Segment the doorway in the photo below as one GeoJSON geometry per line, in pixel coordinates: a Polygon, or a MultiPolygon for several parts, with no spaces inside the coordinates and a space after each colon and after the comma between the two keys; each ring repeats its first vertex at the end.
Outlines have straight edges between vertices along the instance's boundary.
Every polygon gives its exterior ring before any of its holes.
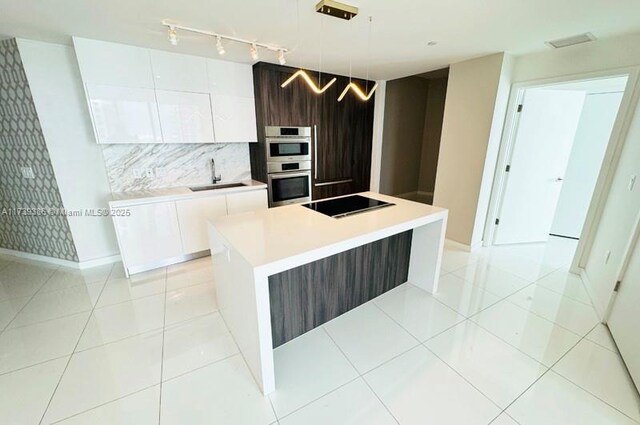
{"type": "Polygon", "coordinates": [[[448,78],[448,68],[438,70],[394,80],[387,81],[386,86],[381,155],[380,184],[379,189],[381,193],[432,205],[443,120],[448,78]]]}
{"type": "Polygon", "coordinates": [[[490,243],[497,245],[546,242],[551,235],[576,240],[581,236],[600,171],[628,79],[627,75],[579,81],[574,81],[521,89],[512,141],[506,148],[507,164],[503,170],[504,176],[501,193],[498,197],[497,212],[490,243]]]}

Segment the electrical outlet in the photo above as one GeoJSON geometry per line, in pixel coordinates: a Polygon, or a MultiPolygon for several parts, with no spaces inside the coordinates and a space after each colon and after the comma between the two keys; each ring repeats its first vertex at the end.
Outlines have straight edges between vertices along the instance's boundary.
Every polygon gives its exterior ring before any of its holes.
{"type": "Polygon", "coordinates": [[[26,167],[20,167],[20,170],[23,178],[28,179],[35,179],[35,175],[33,171],[32,167],[28,166],[26,167]]]}

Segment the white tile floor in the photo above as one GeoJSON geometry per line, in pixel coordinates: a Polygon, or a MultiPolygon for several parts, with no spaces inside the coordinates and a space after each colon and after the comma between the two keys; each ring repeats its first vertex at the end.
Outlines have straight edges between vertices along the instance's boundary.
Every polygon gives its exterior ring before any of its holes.
{"type": "Polygon", "coordinates": [[[566,271],[576,244],[557,238],[547,244],[503,247],[469,253],[449,247],[445,253],[440,291],[435,296],[406,284],[278,348],[275,352],[277,391],[266,398],[261,395],[219,313],[208,258],[124,279],[121,265],[107,266],[81,272],[24,261],[0,259],[0,424],[220,424],[229,425],[420,424],[455,425],[640,424],[640,401],[605,326],[599,324],[581,280],[566,271]]]}

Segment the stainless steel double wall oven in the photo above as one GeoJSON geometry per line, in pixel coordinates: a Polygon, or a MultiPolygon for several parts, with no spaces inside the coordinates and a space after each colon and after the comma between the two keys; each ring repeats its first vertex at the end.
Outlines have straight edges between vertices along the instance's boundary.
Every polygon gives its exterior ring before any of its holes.
{"type": "Polygon", "coordinates": [[[312,186],[311,181],[311,127],[282,127],[268,126],[265,131],[266,137],[266,155],[269,201],[269,206],[278,206],[311,201],[312,186]]]}

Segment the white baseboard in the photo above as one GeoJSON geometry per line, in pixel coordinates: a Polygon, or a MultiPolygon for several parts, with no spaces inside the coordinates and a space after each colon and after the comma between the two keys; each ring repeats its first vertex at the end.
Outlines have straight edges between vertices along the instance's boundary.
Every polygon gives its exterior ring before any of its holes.
{"type": "Polygon", "coordinates": [[[2,248],[0,248],[0,255],[25,259],[36,261],[77,269],[86,269],[102,265],[111,264],[121,260],[120,254],[81,262],[77,262],[46,256],[30,253],[2,248]]]}

